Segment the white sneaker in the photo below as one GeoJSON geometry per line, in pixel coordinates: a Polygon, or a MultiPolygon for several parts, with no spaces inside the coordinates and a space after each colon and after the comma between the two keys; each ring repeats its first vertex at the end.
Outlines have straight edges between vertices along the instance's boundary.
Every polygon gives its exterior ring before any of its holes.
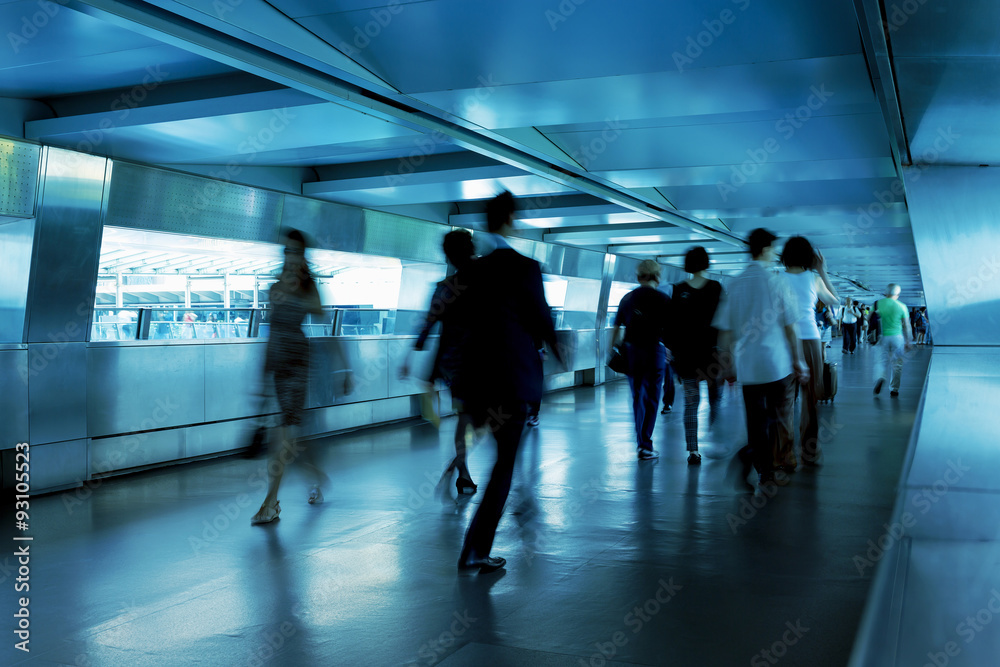
{"type": "Polygon", "coordinates": [[[322,503],[324,499],[322,492],[318,486],[313,486],[309,493],[308,502],[309,504],[313,504],[322,503]]]}

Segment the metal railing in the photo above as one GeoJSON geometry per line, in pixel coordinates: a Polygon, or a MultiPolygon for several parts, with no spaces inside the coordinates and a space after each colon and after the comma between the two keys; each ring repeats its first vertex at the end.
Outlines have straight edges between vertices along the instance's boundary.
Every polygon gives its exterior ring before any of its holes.
{"type": "MultiPolygon", "coordinates": [[[[95,308],[90,341],[165,340],[194,340],[248,338],[266,338],[270,331],[270,308],[244,308],[122,307],[122,308],[95,308]]],[[[321,315],[307,314],[302,327],[306,337],[405,335],[418,335],[424,322],[424,312],[416,310],[324,307],[321,315]]]]}

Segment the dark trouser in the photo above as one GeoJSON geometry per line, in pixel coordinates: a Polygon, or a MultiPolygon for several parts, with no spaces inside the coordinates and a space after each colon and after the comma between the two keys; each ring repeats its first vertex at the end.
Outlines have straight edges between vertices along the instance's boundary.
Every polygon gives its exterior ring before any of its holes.
{"type": "Polygon", "coordinates": [[[843,323],[843,335],[844,339],[843,344],[843,352],[854,352],[857,345],[857,323],[843,323]]]}
{"type": "Polygon", "coordinates": [[[782,432],[791,433],[792,417],[792,407],[794,403],[794,375],[790,375],[780,380],[768,383],[743,386],[748,442],[747,448],[751,454],[754,466],[759,474],[764,475],[770,473],[774,466],[774,453],[782,448],[782,432]]]}
{"type": "Polygon", "coordinates": [[[671,364],[667,363],[665,367],[665,372],[663,384],[663,405],[666,407],[672,407],[675,399],[676,390],[673,370],[671,364]]]}
{"type": "MultiPolygon", "coordinates": [[[[682,384],[685,398],[684,423],[687,451],[698,451],[698,410],[700,402],[700,379],[696,378],[682,378],[682,384]]],[[[708,392],[711,421],[714,422],[720,397],[720,389],[718,380],[706,379],[708,392]]]]}
{"type": "Polygon", "coordinates": [[[469,526],[461,555],[461,560],[489,557],[495,535],[496,529],[502,514],[510,489],[516,456],[526,418],[527,405],[523,403],[493,407],[486,412],[489,424],[497,443],[497,459],[481,502],[469,526]]]}
{"type": "Polygon", "coordinates": [[[632,392],[637,447],[641,449],[652,449],[652,435],[655,424],[666,365],[665,349],[660,347],[651,354],[640,355],[631,361],[632,374],[629,378],[632,392]]]}
{"type": "MultiPolygon", "coordinates": [[[[820,396],[824,395],[823,376],[824,365],[821,344],[819,340],[801,340],[804,360],[809,370],[810,376],[809,382],[802,386],[802,400],[800,416],[800,439],[802,456],[807,461],[813,462],[820,454],[821,450],[818,440],[819,423],[817,411],[817,403],[820,396]]],[[[791,456],[783,459],[776,456],[776,461],[780,463],[791,463],[795,461],[793,443],[790,443],[789,449],[791,456]]]]}

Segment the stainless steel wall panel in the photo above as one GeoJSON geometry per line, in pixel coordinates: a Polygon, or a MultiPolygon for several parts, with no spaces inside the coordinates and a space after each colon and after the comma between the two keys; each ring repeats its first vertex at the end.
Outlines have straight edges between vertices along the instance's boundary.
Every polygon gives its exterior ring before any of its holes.
{"type": "Polygon", "coordinates": [[[373,402],[353,403],[314,409],[306,411],[300,432],[305,437],[310,437],[345,429],[359,428],[373,423],[373,402]]]}
{"type": "Polygon", "coordinates": [[[595,368],[597,344],[597,339],[596,330],[579,330],[573,332],[574,357],[572,365],[572,370],[577,371],[582,370],[586,370],[595,368]]]}
{"type": "MultiPolygon", "coordinates": [[[[1000,256],[996,250],[1000,245],[1000,168],[925,166],[902,169],[914,240],[919,261],[932,336],[936,345],[1000,345],[1000,256]]],[[[902,293],[899,299],[907,303],[907,294],[902,293]]]]}
{"type": "Polygon", "coordinates": [[[248,241],[277,242],[284,195],[267,190],[123,162],[115,161],[110,189],[106,225],[248,241]]]}
{"type": "Polygon", "coordinates": [[[266,343],[213,344],[204,346],[205,358],[205,421],[242,418],[257,414],[261,405],[260,392],[264,391],[273,395],[273,387],[264,386],[263,370],[266,343]]]}
{"type": "Polygon", "coordinates": [[[205,421],[205,345],[168,345],[164,346],[106,347],[92,347],[87,350],[87,414],[88,434],[93,437],[201,423],[205,421]]]}
{"type": "Polygon", "coordinates": [[[118,471],[145,467],[184,459],[184,443],[188,429],[172,429],[104,438],[91,439],[89,449],[89,464],[91,477],[98,477],[118,471]]]}
{"type": "Polygon", "coordinates": [[[388,396],[393,397],[418,394],[422,392],[427,379],[430,375],[436,353],[438,341],[438,337],[430,337],[423,351],[411,351],[415,338],[400,339],[401,346],[392,344],[388,347],[389,355],[389,365],[387,378],[388,384],[388,396]],[[400,378],[400,372],[407,359],[407,353],[410,364],[409,375],[406,379],[400,378]]]}
{"type": "Polygon", "coordinates": [[[565,372],[545,376],[543,383],[543,389],[547,392],[570,388],[576,385],[576,372],[565,372]]]}
{"type": "Polygon", "coordinates": [[[105,159],[54,148],[46,148],[43,154],[44,175],[38,208],[28,302],[28,342],[86,341],[96,286],[102,228],[101,220],[106,172],[109,162],[105,159]]]}
{"type": "Polygon", "coordinates": [[[608,378],[608,370],[606,366],[606,361],[610,355],[609,342],[604,332],[609,306],[611,285],[614,275],[617,262],[617,256],[606,252],[603,259],[602,277],[595,322],[595,340],[596,344],[595,355],[595,373],[594,382],[598,385],[604,383],[608,378]]]}
{"type": "Polygon", "coordinates": [[[16,220],[0,225],[0,256],[3,260],[0,264],[0,342],[8,342],[19,343],[23,341],[26,318],[26,311],[35,228],[35,221],[31,219],[16,220]]]}
{"type": "Polygon", "coordinates": [[[28,442],[28,416],[29,396],[27,380],[27,349],[6,349],[0,351],[0,396],[4,396],[0,403],[0,450],[13,448],[17,443],[28,442]]]}
{"type": "Polygon", "coordinates": [[[20,142],[0,137],[0,216],[9,216],[30,218],[35,216],[37,185],[41,147],[37,145],[20,142]]]}
{"type": "Polygon", "coordinates": [[[636,274],[639,264],[642,260],[637,258],[622,256],[619,255],[614,267],[613,282],[636,283],[636,274]]]}
{"type": "Polygon", "coordinates": [[[178,429],[184,432],[183,449],[183,457],[188,458],[196,458],[238,449],[246,445],[245,438],[253,427],[253,423],[242,420],[203,424],[193,428],[178,429]]]}
{"type": "Polygon", "coordinates": [[[303,231],[317,248],[347,252],[360,252],[363,246],[364,216],[362,209],[339,204],[289,195],[285,195],[281,219],[281,229],[294,228],[303,231]]]}
{"type": "Polygon", "coordinates": [[[548,274],[601,280],[605,253],[586,249],[547,243],[519,237],[511,237],[507,239],[512,248],[523,254],[536,260],[542,265],[543,272],[548,274]]]}
{"type": "Polygon", "coordinates": [[[88,478],[88,442],[86,438],[69,441],[32,446],[30,450],[31,478],[31,493],[36,493],[79,486],[88,478]]]}
{"type": "Polygon", "coordinates": [[[307,407],[312,408],[327,406],[337,403],[351,403],[386,398],[388,383],[387,339],[336,339],[326,338],[310,340],[311,363],[307,407]],[[354,389],[350,395],[343,396],[343,374],[335,372],[346,367],[353,369],[354,389]]]}
{"type": "Polygon", "coordinates": [[[29,440],[33,445],[84,438],[87,434],[87,348],[85,343],[50,343],[44,344],[32,344],[28,346],[29,375],[28,380],[28,400],[29,440]],[[42,360],[43,364],[35,364],[32,360],[42,360]]]}
{"type": "Polygon", "coordinates": [[[375,424],[404,419],[416,416],[419,412],[418,402],[416,398],[407,396],[402,396],[373,402],[372,407],[372,424],[375,424]]]}
{"type": "Polygon", "coordinates": [[[603,366],[605,375],[605,381],[610,381],[627,377],[626,375],[613,371],[606,366],[612,346],[613,328],[605,328],[601,333],[602,347],[605,352],[604,356],[598,362],[603,366]]]}
{"type": "Polygon", "coordinates": [[[446,261],[442,249],[442,241],[445,234],[450,231],[451,227],[407,217],[365,209],[364,214],[364,233],[361,252],[366,254],[442,264],[446,261]]]}

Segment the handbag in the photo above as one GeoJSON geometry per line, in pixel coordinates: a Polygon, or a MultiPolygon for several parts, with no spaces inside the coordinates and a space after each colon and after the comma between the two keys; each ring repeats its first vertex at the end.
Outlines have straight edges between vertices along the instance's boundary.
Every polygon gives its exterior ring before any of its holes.
{"type": "Polygon", "coordinates": [[[259,395],[260,400],[260,404],[258,412],[257,425],[250,435],[248,444],[244,449],[242,453],[243,457],[249,459],[255,459],[268,451],[268,429],[266,425],[266,417],[265,413],[267,406],[268,395],[262,391],[259,395]]]}
{"type": "Polygon", "coordinates": [[[617,373],[628,374],[628,362],[625,356],[617,345],[616,346],[612,348],[612,352],[607,364],[608,368],[617,373]]]}

